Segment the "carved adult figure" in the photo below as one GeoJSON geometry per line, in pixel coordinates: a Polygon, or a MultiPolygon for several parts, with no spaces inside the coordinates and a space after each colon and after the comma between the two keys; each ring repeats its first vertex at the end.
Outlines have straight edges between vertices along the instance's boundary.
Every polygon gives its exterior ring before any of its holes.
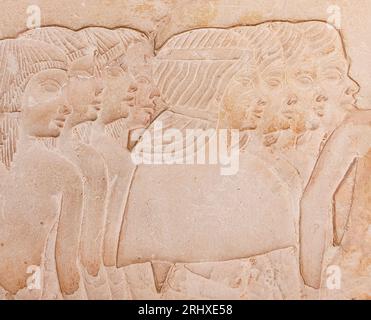
{"type": "MultiPolygon", "coordinates": [[[[263,90],[272,103],[273,115],[265,126],[264,136],[271,139],[264,141],[274,154],[279,155],[294,167],[298,171],[303,189],[310,179],[316,179],[313,175],[313,170],[322,148],[327,139],[340,124],[349,112],[355,108],[354,94],[359,90],[358,86],[348,73],[349,65],[344,49],[341,37],[335,28],[320,22],[295,23],[272,23],[270,27],[282,44],[285,61],[285,67],[281,68],[282,72],[275,75],[267,84],[272,86],[263,90]]],[[[321,225],[316,217],[319,211],[310,215],[307,200],[305,203],[306,209],[300,220],[300,229],[301,267],[305,283],[318,288],[323,249],[328,224],[324,218],[321,225]],[[318,237],[313,237],[314,230],[318,228],[318,237]],[[317,266],[316,272],[312,269],[317,266]]],[[[298,189],[296,200],[300,199],[304,190],[298,189]]]]}
{"type": "Polygon", "coordinates": [[[365,156],[369,151],[371,147],[370,142],[371,132],[370,128],[371,122],[371,110],[358,110],[349,115],[343,123],[331,136],[324,147],[317,162],[311,178],[305,190],[301,203],[301,251],[302,273],[306,284],[315,288],[319,288],[321,281],[322,263],[325,250],[333,243],[331,238],[328,235],[328,230],[333,228],[333,217],[331,217],[331,207],[333,204],[333,198],[335,193],[354,165],[358,158],[365,156]]]}
{"type": "Polygon", "coordinates": [[[52,226],[58,220],[57,240],[55,249],[56,263],[60,287],[63,294],[70,295],[78,289],[80,276],[77,265],[82,208],[83,185],[78,170],[55,151],[47,148],[39,139],[59,136],[71,109],[66,98],[65,90],[68,85],[67,64],[63,53],[54,47],[42,42],[31,40],[5,40],[0,43],[1,65],[1,73],[0,103],[1,113],[5,113],[6,124],[1,127],[5,130],[6,140],[2,154],[7,156],[2,159],[9,169],[6,183],[7,187],[3,192],[3,202],[0,229],[1,240],[0,277],[1,286],[12,294],[16,294],[19,290],[26,287],[28,267],[41,265],[45,242],[52,226]]]}
{"type": "Polygon", "coordinates": [[[82,37],[86,38],[92,46],[96,47],[98,54],[98,60],[97,67],[101,75],[105,90],[103,97],[102,109],[97,120],[91,128],[90,143],[102,156],[107,167],[109,190],[107,201],[107,216],[104,228],[103,257],[104,264],[107,268],[108,276],[113,279],[117,276],[116,268],[117,264],[117,249],[125,205],[135,167],[131,159],[128,147],[130,130],[143,128],[148,125],[155,110],[154,100],[159,94],[153,83],[151,71],[151,61],[153,54],[153,46],[151,41],[142,33],[128,29],[109,30],[101,28],[88,28],[80,31],[82,37]]]}
{"type": "MultiPolygon", "coordinates": [[[[65,91],[69,102],[73,109],[72,113],[67,120],[63,131],[58,141],[58,147],[62,154],[78,168],[83,177],[84,191],[84,200],[80,252],[80,260],[82,265],[86,270],[88,275],[84,277],[86,291],[89,299],[105,299],[110,298],[108,283],[105,290],[97,291],[90,285],[89,276],[97,277],[102,265],[102,248],[107,190],[106,166],[102,157],[89,143],[82,134],[86,128],[84,126],[96,120],[101,107],[103,94],[103,85],[100,75],[96,72],[96,68],[94,48],[90,46],[88,42],[76,32],[65,28],[53,27],[47,27],[29,31],[22,35],[21,38],[37,39],[54,45],[63,51],[69,63],[68,71],[69,81],[65,91]]],[[[101,277],[105,278],[103,269],[101,277]]]]}
{"type": "Polygon", "coordinates": [[[277,62],[270,72],[265,72],[265,79],[260,79],[261,89],[272,103],[265,114],[263,129],[263,143],[272,151],[287,159],[298,171],[305,186],[320,151],[321,145],[341,122],[350,106],[338,101],[342,91],[349,93],[345,95],[345,100],[358,90],[355,82],[346,76],[347,65],[344,61],[344,52],[340,36],[335,29],[323,22],[307,22],[299,23],[276,22],[268,24],[274,38],[280,41],[282,46],[283,60],[277,62]]]}
{"type": "Polygon", "coordinates": [[[164,127],[176,128],[184,133],[185,129],[236,129],[247,135],[246,153],[241,154],[239,170],[232,176],[220,176],[220,166],[211,164],[143,165],[138,166],[129,197],[121,235],[118,259],[119,266],[140,262],[152,261],[156,277],[166,268],[156,268],[160,264],[183,262],[221,261],[249,256],[296,245],[295,227],[291,197],[287,184],[278,178],[275,171],[250,150],[251,144],[257,143],[255,136],[260,129],[262,116],[269,104],[256,81],[256,76],[267,76],[275,71],[277,59],[282,65],[283,57],[279,42],[274,42],[267,27],[261,27],[258,33],[252,26],[247,32],[257,40],[256,47],[261,55],[254,56],[250,39],[233,30],[203,29],[184,33],[171,39],[160,50],[155,74],[163,96],[169,104],[169,109],[155,120],[164,122],[164,127]],[[268,203],[276,209],[275,215],[264,205],[268,203]],[[270,52],[273,47],[275,59],[271,59],[270,52]],[[245,75],[239,74],[242,68],[247,70],[245,75]]]}
{"type": "MultiPolygon", "coordinates": [[[[310,209],[308,198],[311,188],[312,182],[317,181],[318,169],[313,171],[314,165],[318,166],[318,160],[324,157],[321,149],[328,144],[327,139],[332,136],[334,131],[350,113],[356,110],[354,95],[359,91],[358,84],[349,76],[349,63],[340,34],[336,29],[324,23],[314,22],[310,22],[297,25],[303,35],[305,48],[295,68],[289,69],[291,73],[288,78],[294,79],[294,88],[300,98],[307,96],[312,107],[309,116],[314,113],[318,129],[310,131],[310,136],[302,137],[305,142],[302,146],[306,149],[308,165],[306,169],[302,167],[301,175],[305,185],[309,184],[306,188],[301,201],[300,232],[300,263],[302,275],[305,283],[317,289],[320,285],[320,279],[324,250],[326,241],[332,237],[329,227],[334,219],[327,220],[323,210],[317,210],[315,206],[310,209]]],[[[327,175],[333,169],[329,167],[322,167],[321,175],[326,176],[328,184],[336,183],[339,191],[342,187],[341,182],[337,183],[337,179],[327,175]]],[[[321,194],[321,201],[315,202],[323,205],[328,197],[333,198],[335,190],[328,192],[323,188],[317,195],[321,194]]],[[[346,179],[346,172],[339,170],[346,179]]],[[[347,168],[351,165],[345,161],[347,168]]],[[[343,157],[348,157],[346,152],[343,157]]],[[[332,205],[336,205],[336,199],[332,205]]],[[[297,156],[298,160],[303,158],[297,156]]],[[[352,154],[351,150],[348,154],[352,154]]]]}

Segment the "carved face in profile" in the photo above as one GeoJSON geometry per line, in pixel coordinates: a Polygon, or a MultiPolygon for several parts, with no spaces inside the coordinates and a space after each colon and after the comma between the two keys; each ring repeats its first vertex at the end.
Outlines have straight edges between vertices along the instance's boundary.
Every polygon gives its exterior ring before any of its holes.
{"type": "Polygon", "coordinates": [[[313,24],[308,30],[304,28],[305,32],[303,38],[303,51],[287,64],[287,77],[295,91],[300,96],[300,100],[304,100],[307,107],[306,114],[309,121],[316,122],[317,125],[332,126],[338,124],[344,117],[347,111],[353,109],[356,102],[354,96],[360,89],[353,79],[348,75],[349,67],[349,63],[346,59],[342,42],[340,36],[336,30],[327,26],[313,24]]]}
{"type": "Polygon", "coordinates": [[[137,89],[133,83],[133,79],[129,71],[125,60],[122,58],[111,63],[104,68],[102,72],[102,79],[104,84],[105,90],[103,97],[104,104],[100,116],[101,121],[105,124],[108,124],[122,118],[127,118],[129,115],[130,107],[134,107],[135,100],[135,96],[137,89]]]}
{"type": "Polygon", "coordinates": [[[24,130],[28,135],[38,137],[58,137],[71,110],[65,97],[65,91],[68,81],[67,71],[57,69],[48,69],[40,72],[33,76],[28,82],[22,98],[22,122],[24,130]]]}
{"type": "Polygon", "coordinates": [[[294,92],[290,87],[287,82],[284,65],[284,61],[282,57],[278,57],[261,72],[257,72],[257,78],[256,83],[258,84],[259,88],[269,102],[264,118],[264,123],[263,134],[269,134],[276,133],[281,131],[290,129],[298,114],[298,107],[297,109],[298,100],[294,92]]]}
{"type": "Polygon", "coordinates": [[[150,123],[153,114],[156,110],[156,100],[160,95],[159,89],[158,89],[153,80],[152,71],[153,49],[151,45],[147,43],[138,43],[129,48],[127,55],[128,65],[130,65],[130,71],[133,75],[135,83],[133,86],[136,90],[135,99],[135,107],[130,110],[130,116],[128,120],[128,126],[131,128],[139,128],[144,127],[150,123]]]}
{"type": "Polygon", "coordinates": [[[354,95],[359,89],[357,84],[348,75],[348,70],[349,66],[343,55],[340,53],[331,54],[318,59],[309,58],[298,61],[294,66],[288,69],[288,79],[290,79],[290,83],[296,94],[306,107],[303,110],[308,120],[316,121],[314,117],[325,125],[337,122],[342,119],[346,112],[354,107],[355,103],[354,95]]]}
{"type": "Polygon", "coordinates": [[[347,111],[354,109],[356,102],[355,95],[359,90],[359,86],[349,75],[349,64],[343,54],[339,47],[336,53],[324,57],[317,61],[318,84],[319,90],[322,94],[316,97],[315,101],[318,106],[322,103],[324,111],[323,112],[323,121],[326,123],[330,123],[336,119],[342,119],[347,111]]]}
{"type": "Polygon", "coordinates": [[[69,76],[69,83],[67,88],[68,100],[73,108],[73,112],[69,121],[70,121],[73,126],[86,121],[94,121],[98,118],[98,113],[101,109],[103,88],[102,80],[98,77],[94,71],[94,55],[87,55],[75,61],[71,64],[68,72],[69,76]]]}
{"type": "Polygon", "coordinates": [[[221,125],[234,129],[238,129],[241,131],[254,130],[258,128],[262,115],[267,104],[267,101],[263,95],[253,88],[248,88],[240,84],[236,84],[229,88],[223,100],[223,109],[221,115],[221,125]]]}

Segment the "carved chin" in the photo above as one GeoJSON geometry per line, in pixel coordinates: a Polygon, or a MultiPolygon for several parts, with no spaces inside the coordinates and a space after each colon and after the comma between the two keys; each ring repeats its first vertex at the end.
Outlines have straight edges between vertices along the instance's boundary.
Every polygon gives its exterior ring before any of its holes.
{"type": "Polygon", "coordinates": [[[311,131],[315,131],[316,130],[320,127],[320,123],[319,119],[313,119],[315,118],[308,120],[306,123],[306,129],[311,131]]]}
{"type": "Polygon", "coordinates": [[[341,104],[342,107],[348,111],[350,110],[354,110],[357,106],[357,101],[358,100],[354,99],[349,100],[351,99],[346,100],[346,98],[341,104]]]}
{"type": "Polygon", "coordinates": [[[90,111],[88,115],[88,121],[93,121],[97,120],[98,116],[97,112],[93,111],[90,111]]]}
{"type": "Polygon", "coordinates": [[[59,126],[58,128],[57,124],[53,121],[49,123],[48,131],[43,133],[38,136],[43,137],[50,137],[54,138],[59,137],[62,129],[59,126]]]}

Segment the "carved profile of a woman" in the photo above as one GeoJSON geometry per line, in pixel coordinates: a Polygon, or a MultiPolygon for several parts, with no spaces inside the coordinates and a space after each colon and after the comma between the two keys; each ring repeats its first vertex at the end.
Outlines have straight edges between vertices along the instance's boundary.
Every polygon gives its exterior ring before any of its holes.
{"type": "Polygon", "coordinates": [[[79,284],[79,273],[77,265],[80,229],[82,213],[82,197],[83,191],[81,178],[74,166],[63,158],[54,150],[46,147],[40,140],[47,138],[58,138],[71,112],[71,108],[66,98],[65,90],[68,84],[67,63],[63,53],[53,46],[35,40],[5,40],[0,43],[1,66],[0,110],[3,115],[2,128],[6,136],[2,151],[3,160],[9,171],[7,177],[7,188],[3,192],[3,212],[0,235],[1,239],[0,278],[1,285],[12,294],[16,294],[20,289],[25,288],[28,276],[27,269],[31,266],[40,266],[47,237],[53,225],[57,221],[58,229],[55,253],[59,282],[62,293],[68,295],[76,291],[79,284]]]}

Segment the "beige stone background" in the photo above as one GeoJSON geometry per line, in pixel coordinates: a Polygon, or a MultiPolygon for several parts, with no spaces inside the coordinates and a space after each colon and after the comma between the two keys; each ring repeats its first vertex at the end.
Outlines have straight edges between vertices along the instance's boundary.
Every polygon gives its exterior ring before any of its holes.
{"type": "MultiPolygon", "coordinates": [[[[351,75],[361,86],[358,103],[360,107],[371,108],[371,6],[371,0],[234,0],[213,0],[207,1],[181,0],[5,0],[0,0],[0,38],[12,38],[26,29],[27,9],[28,5],[38,5],[41,9],[41,26],[57,25],[77,29],[87,26],[96,26],[113,27],[124,26],[137,29],[154,35],[157,49],[171,36],[180,32],[201,27],[224,27],[237,25],[254,24],[269,20],[307,20],[312,19],[327,20],[331,14],[327,11],[333,4],[340,8],[341,28],[348,54],[351,60],[351,75]]],[[[201,297],[218,298],[227,296],[231,298],[305,298],[309,297],[358,299],[371,297],[371,182],[369,177],[371,170],[371,156],[360,161],[356,189],[357,195],[347,235],[342,247],[333,255],[329,252],[329,260],[334,259],[342,267],[344,280],[342,291],[333,291],[323,290],[319,293],[296,291],[297,274],[290,274],[295,268],[287,268],[286,276],[293,278],[293,283],[277,280],[274,289],[255,290],[247,285],[244,290],[234,290],[244,285],[244,275],[253,266],[265,273],[264,284],[257,281],[254,285],[266,288],[270,286],[269,279],[274,277],[274,267],[268,268],[276,263],[284,265],[290,260],[285,258],[293,253],[287,250],[260,258],[232,262],[226,265],[211,267],[205,264],[197,270],[190,270],[181,265],[173,271],[173,287],[168,290],[166,298],[201,297]],[[230,270],[233,276],[227,279],[225,275],[226,270],[230,270]],[[214,280],[204,285],[205,278],[214,280]],[[195,279],[197,273],[203,277],[195,279]],[[188,289],[187,283],[194,283],[188,289]],[[261,297],[255,292],[262,292],[261,297]],[[223,292],[222,296],[214,294],[223,292]]],[[[144,283],[133,294],[133,298],[145,298],[156,297],[154,289],[150,283],[147,287],[144,283]]],[[[136,278],[130,278],[130,266],[127,270],[129,282],[137,282],[136,278]]],[[[148,280],[148,271],[143,271],[142,279],[148,280]]],[[[141,266],[145,270],[148,266],[141,266]]]]}

